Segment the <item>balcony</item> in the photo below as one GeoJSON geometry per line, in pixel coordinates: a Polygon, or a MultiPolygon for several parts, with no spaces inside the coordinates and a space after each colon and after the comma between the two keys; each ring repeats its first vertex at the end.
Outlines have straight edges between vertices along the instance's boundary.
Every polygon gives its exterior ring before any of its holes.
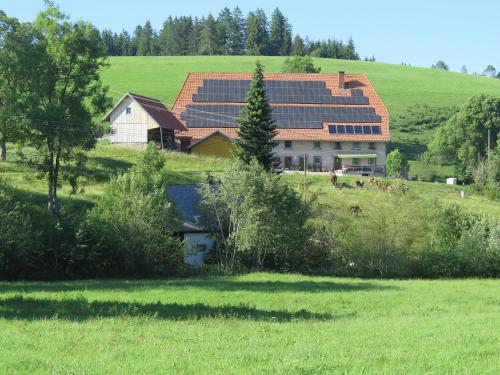
{"type": "Polygon", "coordinates": [[[347,176],[360,176],[381,177],[385,177],[386,173],[384,165],[347,165],[342,167],[342,175],[347,176]]]}

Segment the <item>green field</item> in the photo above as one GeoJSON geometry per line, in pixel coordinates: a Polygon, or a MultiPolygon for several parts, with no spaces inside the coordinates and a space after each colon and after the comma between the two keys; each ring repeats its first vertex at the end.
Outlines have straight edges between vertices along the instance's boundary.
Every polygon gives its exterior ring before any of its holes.
{"type": "MultiPolygon", "coordinates": [[[[59,282],[0,282],[0,373],[74,374],[288,374],[384,373],[405,374],[445,373],[456,374],[500,374],[500,282],[496,280],[368,280],[255,273],[242,276],[217,276],[163,280],[114,280],[59,282]]],[[[392,113],[424,99],[435,105],[459,104],[477,92],[500,93],[500,81],[451,73],[372,63],[319,60],[325,72],[343,69],[349,72],[367,72],[392,113]]],[[[206,70],[235,71],[252,68],[255,57],[224,58],[188,57],[178,58],[112,58],[110,71],[103,73],[116,98],[125,90],[159,97],[166,103],[171,103],[188,71],[206,70]]],[[[101,144],[89,154],[89,174],[83,182],[83,191],[73,196],[66,185],[60,193],[63,208],[81,213],[97,201],[111,175],[127,170],[138,160],[138,150],[101,144]]],[[[500,203],[473,193],[469,187],[450,186],[439,183],[407,182],[411,193],[447,203],[454,202],[470,212],[500,215],[500,203]],[[462,189],[468,193],[465,199],[459,198],[462,189]]],[[[0,164],[0,175],[34,211],[45,209],[46,183],[25,167],[18,165],[9,144],[8,162],[0,164]]],[[[229,161],[219,159],[167,152],[165,173],[171,183],[201,182],[208,171],[220,176],[229,161]]],[[[351,204],[365,205],[385,199],[387,194],[369,189],[332,189],[327,176],[308,175],[308,180],[323,209],[335,209],[342,203],[343,210],[351,204]]],[[[281,58],[262,58],[268,69],[279,71],[281,58]]],[[[301,173],[282,176],[297,188],[303,180],[301,173]]],[[[342,178],[338,181],[354,185],[354,178],[342,178]]]]}
{"type": "MultiPolygon", "coordinates": [[[[321,73],[335,73],[341,70],[351,73],[362,73],[367,75],[389,110],[391,116],[401,113],[410,106],[423,103],[433,106],[461,106],[472,96],[483,93],[500,96],[500,80],[477,76],[431,69],[370,62],[315,58],[315,64],[322,67],[321,73]]],[[[108,85],[115,100],[128,91],[149,95],[161,100],[168,106],[172,105],[186,77],[189,72],[251,72],[254,68],[257,59],[263,62],[266,72],[281,72],[284,57],[226,56],[189,56],[187,57],[110,57],[110,67],[103,72],[103,80],[108,85]]],[[[392,132],[393,139],[399,140],[400,134],[392,132]]]]}
{"type": "MultiPolygon", "coordinates": [[[[472,96],[483,93],[500,96],[500,80],[466,74],[389,64],[357,61],[315,58],[315,64],[322,67],[321,73],[335,73],[341,70],[351,73],[363,73],[367,75],[389,110],[391,116],[398,115],[410,106],[423,103],[433,106],[461,106],[472,96]]],[[[178,56],[176,57],[110,57],[110,68],[103,71],[103,80],[111,89],[110,93],[115,101],[128,91],[151,96],[162,100],[168,107],[172,105],[186,77],[189,72],[249,72],[253,70],[257,59],[261,60],[267,72],[281,72],[284,57],[226,56],[178,56]]],[[[391,132],[391,147],[401,148],[407,152],[411,159],[415,159],[431,138],[434,131],[424,131],[418,134],[404,134],[393,128],[391,132]]],[[[433,167],[425,166],[417,160],[412,160],[410,174],[421,176],[429,181],[435,175],[441,180],[452,174],[452,168],[433,167]]]]}
{"type": "MultiPolygon", "coordinates": [[[[71,196],[69,185],[64,185],[59,194],[63,205],[71,209],[85,209],[95,203],[101,194],[111,175],[124,171],[134,164],[140,151],[129,148],[100,144],[89,155],[89,174],[82,182],[83,191],[71,196]]],[[[453,186],[440,183],[417,182],[405,181],[411,192],[446,203],[454,202],[468,211],[478,213],[486,213],[500,216],[500,202],[490,200],[483,196],[473,192],[469,186],[453,186]],[[462,189],[466,192],[466,198],[462,199],[459,194],[462,189]]],[[[221,176],[229,160],[183,154],[175,152],[166,152],[166,167],[165,172],[170,183],[191,183],[202,182],[209,172],[221,176]]],[[[35,174],[27,168],[16,163],[14,154],[10,153],[8,162],[0,164],[0,178],[4,179],[19,192],[20,197],[23,201],[32,202],[34,208],[43,209],[46,202],[46,181],[37,179],[35,174]]],[[[328,176],[309,175],[308,180],[311,184],[311,190],[318,193],[320,202],[328,205],[340,201],[345,205],[362,203],[367,204],[372,201],[385,197],[378,192],[367,188],[361,189],[350,189],[336,190],[332,189],[328,176]]],[[[303,175],[299,173],[283,175],[284,179],[297,187],[303,180],[303,175]]],[[[354,186],[356,178],[345,177],[338,180],[354,186]]]]}
{"type": "Polygon", "coordinates": [[[499,374],[500,367],[500,282],[492,280],[432,281],[383,281],[308,277],[289,275],[254,274],[246,276],[149,281],[93,281],[42,283],[21,282],[0,284],[0,373],[75,374],[280,374],[378,374],[382,373],[401,374],[499,374]]]}
{"type": "MultiPolygon", "coordinates": [[[[435,106],[445,106],[460,105],[466,102],[471,96],[482,93],[500,96],[500,80],[458,73],[381,63],[316,58],[314,63],[322,68],[321,73],[335,73],[340,70],[344,70],[348,73],[363,73],[367,75],[392,115],[399,113],[414,104],[423,103],[435,106]]],[[[281,72],[283,61],[283,57],[227,56],[188,56],[186,57],[110,57],[110,67],[103,72],[103,80],[113,90],[112,94],[116,100],[125,92],[130,91],[152,96],[161,100],[168,106],[172,104],[189,72],[251,72],[254,68],[257,59],[263,62],[266,72],[281,72]]]]}

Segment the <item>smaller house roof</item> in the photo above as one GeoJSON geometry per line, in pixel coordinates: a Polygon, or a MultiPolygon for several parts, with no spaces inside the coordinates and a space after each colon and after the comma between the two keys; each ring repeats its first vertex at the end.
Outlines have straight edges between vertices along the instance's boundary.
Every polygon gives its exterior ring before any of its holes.
{"type": "Polygon", "coordinates": [[[200,215],[200,207],[201,197],[198,190],[198,185],[194,184],[171,184],[166,189],[166,195],[174,204],[182,216],[184,222],[179,232],[207,232],[197,223],[200,215]]]}
{"type": "Polygon", "coordinates": [[[218,134],[225,138],[229,141],[232,142],[233,140],[225,134],[219,130],[217,130],[213,132],[200,139],[193,143],[188,146],[187,148],[190,149],[195,146],[205,141],[215,135],[218,134]]]}
{"type": "Polygon", "coordinates": [[[103,121],[108,121],[112,112],[120,105],[125,98],[129,97],[140,105],[152,118],[158,125],[160,127],[175,131],[187,131],[186,127],[180,122],[178,118],[171,113],[160,101],[160,100],[145,96],[128,92],[116,104],[106,115],[103,119],[103,121]]]}

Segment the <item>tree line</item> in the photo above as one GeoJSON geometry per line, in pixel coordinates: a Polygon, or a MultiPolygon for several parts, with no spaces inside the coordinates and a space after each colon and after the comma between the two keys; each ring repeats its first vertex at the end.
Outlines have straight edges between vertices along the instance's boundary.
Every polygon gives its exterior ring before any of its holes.
{"type": "MultiPolygon", "coordinates": [[[[492,78],[500,79],[500,72],[497,72],[496,68],[492,65],[488,64],[480,75],[487,77],[492,78]]],[[[449,71],[450,69],[448,64],[441,60],[440,60],[431,66],[431,69],[435,69],[440,70],[449,71]]],[[[468,74],[468,70],[466,66],[464,65],[463,65],[460,71],[461,73],[468,74]]],[[[478,75],[478,73],[474,73],[474,75],[478,75]]]]}
{"type": "Polygon", "coordinates": [[[169,55],[268,55],[272,56],[307,55],[318,57],[360,60],[354,42],[351,37],[346,43],[341,40],[332,39],[322,40],[311,40],[307,37],[303,38],[298,34],[293,35],[292,26],[286,16],[277,7],[272,13],[270,20],[262,9],[251,11],[245,18],[240,8],[236,7],[232,10],[226,7],[215,17],[211,14],[200,18],[188,16],[168,17],[159,31],[154,30],[150,22],[146,21],[144,25],[137,25],[132,34],[124,30],[119,33],[106,29],[101,32],[101,37],[106,49],[107,54],[113,56],[146,56],[169,55]]]}

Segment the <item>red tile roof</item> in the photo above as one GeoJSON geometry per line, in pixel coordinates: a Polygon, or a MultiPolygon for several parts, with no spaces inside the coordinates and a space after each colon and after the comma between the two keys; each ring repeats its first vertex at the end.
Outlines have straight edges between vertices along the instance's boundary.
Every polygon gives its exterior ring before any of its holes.
{"type": "MultiPolygon", "coordinates": [[[[264,80],[314,81],[324,81],[327,88],[336,96],[351,96],[351,89],[363,89],[363,95],[369,99],[369,105],[356,105],[356,107],[373,107],[377,115],[381,116],[381,134],[365,135],[341,134],[329,134],[327,125],[335,123],[323,123],[323,129],[300,129],[278,128],[276,140],[297,140],[350,141],[388,141],[390,137],[389,130],[389,115],[387,109],[365,74],[345,74],[345,90],[339,90],[339,74],[297,74],[265,73],[264,80]]],[[[189,104],[193,104],[192,98],[205,79],[244,80],[252,79],[252,73],[190,73],[186,79],[171,109],[172,113],[185,125],[180,115],[189,104]]],[[[188,127],[187,131],[180,132],[177,137],[189,137],[195,141],[207,136],[217,130],[231,138],[237,139],[237,128],[219,128],[215,127],[201,128],[188,127]]],[[[350,105],[326,104],[314,104],[314,106],[343,107],[353,107],[350,105]]],[[[308,106],[313,104],[287,103],[286,106],[308,106]]],[[[232,103],[209,103],[230,105],[232,103]]],[[[271,103],[271,107],[281,105],[271,103]]],[[[359,122],[355,125],[364,125],[359,122]]]]}
{"type": "Polygon", "coordinates": [[[126,97],[129,97],[140,105],[153,119],[159,126],[165,129],[169,129],[175,131],[187,131],[187,129],[179,119],[158,100],[150,97],[132,93],[127,93],[118,102],[108,113],[104,118],[105,121],[108,120],[111,113],[126,97]]]}
{"type": "Polygon", "coordinates": [[[186,127],[180,122],[178,118],[171,113],[159,100],[152,98],[136,94],[129,93],[130,96],[143,107],[144,110],[157,122],[160,127],[176,131],[185,131],[186,127]]]}

